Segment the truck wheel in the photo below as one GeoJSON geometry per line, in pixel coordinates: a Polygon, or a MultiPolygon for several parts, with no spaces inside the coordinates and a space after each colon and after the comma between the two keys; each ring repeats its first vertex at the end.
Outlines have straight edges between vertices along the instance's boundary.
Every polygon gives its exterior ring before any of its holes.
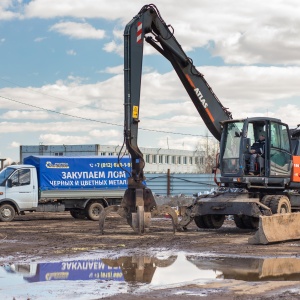
{"type": "Polygon", "coordinates": [[[86,215],[89,220],[98,221],[99,221],[99,217],[101,212],[104,208],[99,202],[94,202],[90,204],[89,204],[86,209],[86,215]]]}
{"type": "Polygon", "coordinates": [[[207,227],[208,228],[215,229],[219,229],[223,224],[225,219],[225,215],[220,215],[215,214],[211,215],[204,215],[203,218],[205,223],[207,227]]]}
{"type": "Polygon", "coordinates": [[[196,216],[194,217],[194,221],[198,228],[208,228],[205,222],[204,223],[204,219],[203,217],[205,216],[199,215],[201,216],[196,216]]]}
{"type": "Polygon", "coordinates": [[[15,216],[15,210],[11,205],[7,204],[4,204],[0,206],[0,221],[3,222],[9,222],[13,220],[15,216]]]}
{"type": "Polygon", "coordinates": [[[73,209],[69,211],[71,212],[70,213],[73,218],[78,219],[85,219],[88,217],[85,214],[85,212],[83,210],[73,209]]]}
{"type": "Polygon", "coordinates": [[[270,207],[273,214],[279,214],[290,213],[291,211],[291,205],[289,200],[287,196],[273,196],[270,203],[270,207]]]}

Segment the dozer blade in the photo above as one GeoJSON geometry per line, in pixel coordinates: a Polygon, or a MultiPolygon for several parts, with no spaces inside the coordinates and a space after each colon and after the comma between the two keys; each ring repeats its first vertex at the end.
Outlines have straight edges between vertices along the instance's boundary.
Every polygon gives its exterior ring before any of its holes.
{"type": "Polygon", "coordinates": [[[259,216],[259,228],[257,232],[256,232],[254,236],[249,238],[248,241],[249,244],[266,244],[285,241],[292,240],[300,239],[300,213],[288,213],[284,214],[275,214],[271,216],[259,216]]]}

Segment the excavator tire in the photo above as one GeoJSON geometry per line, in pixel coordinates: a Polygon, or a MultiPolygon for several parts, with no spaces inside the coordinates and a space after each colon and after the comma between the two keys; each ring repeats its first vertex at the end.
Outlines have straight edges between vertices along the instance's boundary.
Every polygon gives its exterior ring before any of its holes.
{"type": "Polygon", "coordinates": [[[291,205],[289,200],[287,196],[279,195],[277,196],[273,196],[270,202],[270,207],[273,214],[278,214],[291,213],[291,205]]]}
{"type": "Polygon", "coordinates": [[[259,218],[254,217],[245,215],[240,216],[236,215],[234,215],[234,221],[237,227],[241,229],[258,229],[259,222],[259,218]]]}
{"type": "Polygon", "coordinates": [[[225,219],[225,215],[221,215],[213,214],[211,215],[205,215],[203,216],[204,222],[205,223],[207,227],[205,228],[215,229],[219,229],[223,224],[225,219]]]}
{"type": "Polygon", "coordinates": [[[245,229],[247,228],[243,221],[243,220],[242,216],[236,215],[234,215],[234,220],[236,227],[237,227],[241,229],[245,229]]]}
{"type": "Polygon", "coordinates": [[[246,229],[258,229],[259,223],[259,218],[254,217],[245,215],[243,215],[242,218],[244,224],[246,229]]]}
{"type": "Polygon", "coordinates": [[[200,215],[201,216],[196,216],[194,217],[194,221],[198,228],[208,228],[204,220],[204,216],[200,215]]]}
{"type": "Polygon", "coordinates": [[[270,207],[270,203],[272,199],[273,196],[271,195],[265,195],[261,200],[260,202],[268,207],[270,207]]]}

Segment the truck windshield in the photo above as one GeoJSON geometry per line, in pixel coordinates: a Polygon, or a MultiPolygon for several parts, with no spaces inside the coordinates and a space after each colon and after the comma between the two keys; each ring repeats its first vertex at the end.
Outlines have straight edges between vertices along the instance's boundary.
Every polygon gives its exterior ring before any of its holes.
{"type": "Polygon", "coordinates": [[[0,173],[0,185],[3,185],[7,179],[15,170],[14,168],[8,168],[10,167],[3,169],[0,173]]]}

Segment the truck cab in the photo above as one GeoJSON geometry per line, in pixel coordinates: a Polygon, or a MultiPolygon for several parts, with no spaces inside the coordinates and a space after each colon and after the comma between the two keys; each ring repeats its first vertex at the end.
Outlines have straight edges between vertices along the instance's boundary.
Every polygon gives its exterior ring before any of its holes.
{"type": "Polygon", "coordinates": [[[0,171],[0,221],[11,221],[14,217],[16,212],[20,212],[24,210],[28,210],[33,209],[38,206],[38,186],[37,181],[36,170],[34,166],[28,165],[12,165],[0,171]]]}

